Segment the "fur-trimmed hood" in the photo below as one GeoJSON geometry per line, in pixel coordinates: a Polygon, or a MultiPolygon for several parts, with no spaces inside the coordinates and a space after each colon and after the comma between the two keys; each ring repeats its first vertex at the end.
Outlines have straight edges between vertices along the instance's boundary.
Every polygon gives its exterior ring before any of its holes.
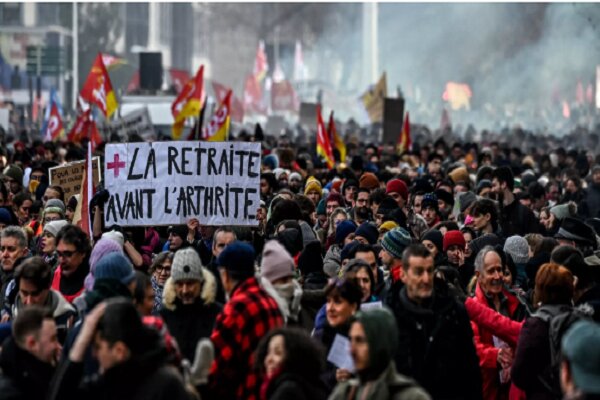
{"type": "MultiPolygon", "coordinates": [[[[207,268],[203,267],[201,269],[204,279],[200,296],[205,304],[210,304],[215,302],[217,288],[216,279],[212,272],[210,272],[207,268]]],[[[164,286],[162,299],[163,303],[163,307],[172,311],[175,310],[176,306],[175,301],[177,297],[176,295],[175,284],[171,276],[169,277],[164,286]]]]}

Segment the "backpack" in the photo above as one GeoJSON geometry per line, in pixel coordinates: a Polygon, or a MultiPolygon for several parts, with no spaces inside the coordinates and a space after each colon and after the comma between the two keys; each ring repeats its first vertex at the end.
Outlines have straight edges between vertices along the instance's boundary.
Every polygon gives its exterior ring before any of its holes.
{"type": "Polygon", "coordinates": [[[560,386],[560,364],[562,359],[561,344],[563,336],[574,323],[581,320],[590,320],[594,310],[586,304],[575,308],[569,306],[547,305],[539,308],[532,316],[539,318],[548,324],[548,334],[550,349],[550,363],[538,377],[539,380],[544,387],[557,398],[562,398],[562,392],[560,386]]]}

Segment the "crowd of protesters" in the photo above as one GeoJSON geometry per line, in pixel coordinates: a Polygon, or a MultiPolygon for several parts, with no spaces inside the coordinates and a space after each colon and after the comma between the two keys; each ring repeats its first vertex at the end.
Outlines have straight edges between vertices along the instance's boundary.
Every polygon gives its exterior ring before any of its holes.
{"type": "Polygon", "coordinates": [[[393,147],[346,136],[347,157],[328,170],[306,135],[265,136],[240,132],[235,140],[263,142],[257,227],[206,226],[192,216],[185,224],[166,227],[103,226],[102,211],[109,194],[100,185],[89,205],[93,223],[91,235],[72,223],[80,196],[65,198],[63,187],[49,184],[49,168],[85,158],[82,145],[24,140],[4,140],[0,149],[0,256],[1,353],[0,398],[7,399],[341,399],[600,399],[600,160],[597,134],[573,134],[561,139],[542,137],[519,130],[504,133],[470,132],[458,139],[449,131],[435,135],[425,129],[415,129],[412,151],[398,155],[393,147]]]}

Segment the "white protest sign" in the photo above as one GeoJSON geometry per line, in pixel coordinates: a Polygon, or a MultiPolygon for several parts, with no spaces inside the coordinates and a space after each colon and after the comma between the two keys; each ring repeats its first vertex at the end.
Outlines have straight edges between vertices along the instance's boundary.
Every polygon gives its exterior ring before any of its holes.
{"type": "Polygon", "coordinates": [[[350,342],[348,338],[340,334],[336,334],[328,355],[326,360],[339,367],[337,368],[345,369],[353,373],[355,369],[353,360],[351,356],[350,349],[350,342]]]}
{"type": "Polygon", "coordinates": [[[156,137],[152,121],[151,121],[148,109],[149,108],[145,107],[133,111],[114,121],[107,121],[103,124],[98,125],[99,130],[105,138],[110,138],[110,135],[114,133],[118,134],[122,138],[127,139],[132,135],[137,134],[147,141],[155,139],[156,137]]]}
{"type": "Polygon", "coordinates": [[[261,143],[239,142],[217,142],[181,141],[177,142],[150,142],[107,145],[105,151],[105,186],[110,195],[104,209],[105,226],[115,224],[130,226],[185,224],[190,218],[195,217],[204,225],[236,225],[257,226],[256,214],[260,201],[260,181],[261,143]]]}
{"type": "Polygon", "coordinates": [[[378,309],[383,307],[383,305],[381,301],[374,301],[376,302],[362,303],[360,307],[361,311],[367,311],[375,309],[378,309]]]}

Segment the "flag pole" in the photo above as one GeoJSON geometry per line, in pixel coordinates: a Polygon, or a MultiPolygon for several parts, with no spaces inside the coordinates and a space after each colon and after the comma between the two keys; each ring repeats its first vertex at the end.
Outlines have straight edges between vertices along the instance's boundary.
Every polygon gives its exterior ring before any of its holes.
{"type": "Polygon", "coordinates": [[[199,140],[199,133],[201,128],[200,126],[202,122],[202,118],[201,118],[204,106],[206,105],[204,103],[200,109],[197,119],[197,121],[194,134],[194,140],[199,140]]]}

